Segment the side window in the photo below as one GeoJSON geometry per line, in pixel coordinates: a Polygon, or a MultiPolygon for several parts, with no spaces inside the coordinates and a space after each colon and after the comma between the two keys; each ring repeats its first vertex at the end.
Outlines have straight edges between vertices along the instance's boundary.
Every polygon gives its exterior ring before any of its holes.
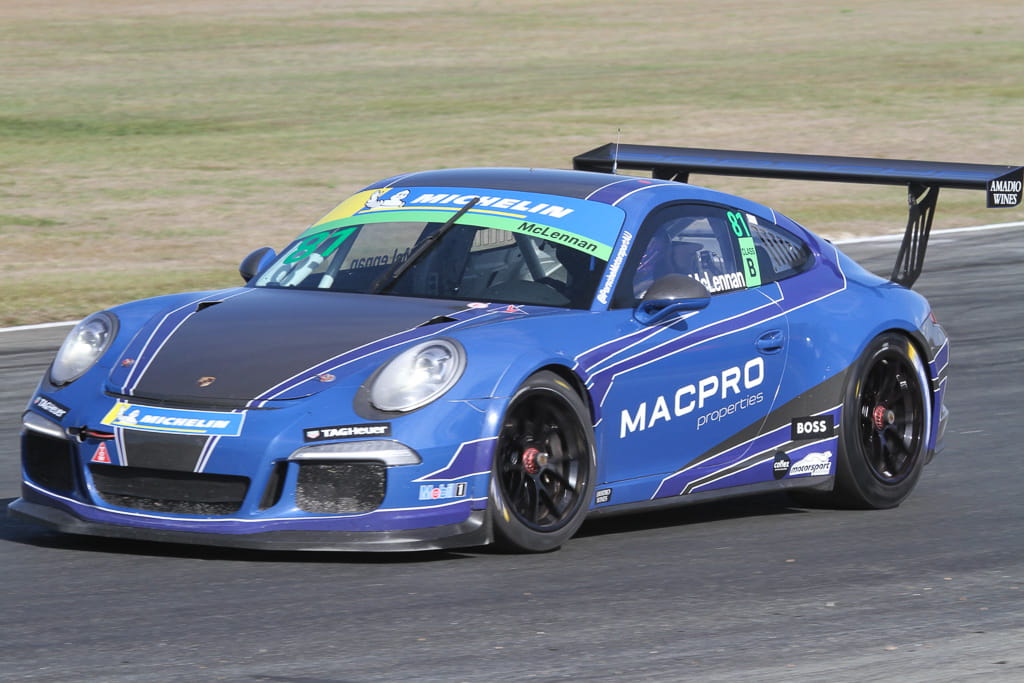
{"type": "Polygon", "coordinates": [[[640,231],[640,239],[632,251],[616,290],[612,307],[629,307],[635,305],[654,281],[668,274],[682,274],[700,281],[714,294],[737,290],[747,286],[740,264],[739,255],[726,210],[720,207],[690,204],[672,206],[652,213],[640,231]]]}
{"type": "Polygon", "coordinates": [[[669,273],[683,274],[699,281],[714,295],[759,286],[790,277],[806,270],[813,264],[812,251],[798,237],[778,226],[750,213],[726,207],[700,204],[680,204],[653,211],[640,229],[639,237],[626,262],[611,304],[613,308],[634,307],[653,282],[669,273]]]}
{"type": "Polygon", "coordinates": [[[808,269],[813,263],[812,254],[807,245],[794,235],[775,225],[760,221],[751,215],[748,224],[756,252],[762,284],[778,281],[795,275],[808,269]]]}

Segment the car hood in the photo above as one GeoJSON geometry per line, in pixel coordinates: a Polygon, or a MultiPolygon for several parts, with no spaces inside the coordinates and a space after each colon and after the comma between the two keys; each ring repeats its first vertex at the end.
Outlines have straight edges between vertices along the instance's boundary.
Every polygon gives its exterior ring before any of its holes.
{"type": "Polygon", "coordinates": [[[110,371],[107,390],[114,394],[155,400],[229,404],[281,398],[299,398],[327,389],[334,383],[333,369],[339,364],[447,329],[446,323],[456,322],[450,315],[471,313],[464,303],[329,292],[246,288],[200,300],[153,317],[137,334],[110,371]]]}

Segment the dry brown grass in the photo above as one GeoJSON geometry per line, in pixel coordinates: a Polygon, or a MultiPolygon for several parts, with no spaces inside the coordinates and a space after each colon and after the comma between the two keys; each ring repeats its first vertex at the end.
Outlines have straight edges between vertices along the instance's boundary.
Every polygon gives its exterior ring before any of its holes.
{"type": "MultiPolygon", "coordinates": [[[[1023,4],[1003,1],[683,2],[409,0],[384,3],[313,0],[215,1],[37,0],[0,5],[0,253],[0,325],[76,317],[123,300],[169,291],[218,287],[239,282],[233,269],[244,254],[263,243],[278,247],[346,195],[372,180],[406,170],[465,165],[568,166],[573,155],[623,135],[623,142],[989,163],[1024,163],[1023,4]]],[[[833,237],[901,229],[904,201],[900,188],[694,178],[720,188],[750,195],[833,237]]],[[[943,191],[936,227],[1022,219],[1024,210],[986,211],[980,193],[943,191]]]]}

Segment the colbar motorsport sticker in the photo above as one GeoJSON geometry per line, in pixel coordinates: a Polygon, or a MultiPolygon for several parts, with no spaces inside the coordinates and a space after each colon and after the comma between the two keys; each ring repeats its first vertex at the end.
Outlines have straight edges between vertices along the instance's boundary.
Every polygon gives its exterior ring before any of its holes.
{"type": "Polygon", "coordinates": [[[782,479],[784,477],[789,474],[792,462],[786,453],[780,451],[775,454],[773,462],[773,475],[776,480],[782,479]]]}
{"type": "Polygon", "coordinates": [[[816,476],[827,475],[831,473],[832,459],[832,451],[809,453],[800,460],[793,463],[789,471],[789,475],[794,477],[803,475],[816,476]]]}

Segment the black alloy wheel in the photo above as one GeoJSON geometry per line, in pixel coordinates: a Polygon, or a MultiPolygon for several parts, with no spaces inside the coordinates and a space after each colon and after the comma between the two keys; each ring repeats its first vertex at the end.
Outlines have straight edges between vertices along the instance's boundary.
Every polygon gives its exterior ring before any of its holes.
{"type": "Polygon", "coordinates": [[[864,352],[849,377],[840,441],[836,487],[839,502],[855,507],[887,508],[896,506],[908,496],[916,484],[926,459],[926,448],[931,419],[931,400],[928,377],[920,354],[907,338],[896,334],[885,334],[875,339],[864,352]]]}
{"type": "Polygon", "coordinates": [[[902,481],[912,472],[920,451],[920,443],[924,436],[924,408],[920,383],[915,373],[915,369],[904,355],[891,348],[876,356],[861,389],[859,412],[861,447],[873,475],[885,484],[892,485],[902,481]]]}
{"type": "Polygon", "coordinates": [[[595,469],[592,428],[589,412],[580,397],[565,380],[554,373],[543,371],[528,378],[513,397],[505,414],[497,443],[492,474],[491,497],[492,522],[496,541],[506,548],[522,551],[541,552],[557,548],[575,533],[586,515],[595,469]]]}

